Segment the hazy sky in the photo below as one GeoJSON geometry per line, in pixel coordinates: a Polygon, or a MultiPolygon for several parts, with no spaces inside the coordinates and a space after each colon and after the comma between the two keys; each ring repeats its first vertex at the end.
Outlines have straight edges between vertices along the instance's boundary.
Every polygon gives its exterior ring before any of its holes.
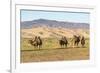
{"type": "Polygon", "coordinates": [[[21,10],[21,21],[28,21],[38,19],[47,19],[52,20],[63,21],[76,22],[85,23],[89,23],[89,15],[90,17],[89,13],[85,13],[79,12],[81,13],[77,12],[79,13],[75,12],[66,12],[68,11],[64,12],[60,12],[46,11],[38,11],[32,10],[34,11],[30,10],[21,10]]]}

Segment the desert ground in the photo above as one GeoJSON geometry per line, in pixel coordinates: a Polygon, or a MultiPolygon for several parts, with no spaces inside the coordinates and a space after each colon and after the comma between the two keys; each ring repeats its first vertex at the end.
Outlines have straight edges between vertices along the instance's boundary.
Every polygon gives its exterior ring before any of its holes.
{"type": "Polygon", "coordinates": [[[89,43],[90,45],[89,40],[89,29],[69,29],[57,27],[57,28],[50,27],[44,26],[40,27],[33,27],[29,29],[21,29],[21,41],[20,45],[21,44],[20,50],[21,56],[20,54],[21,60],[20,58],[21,63],[37,62],[55,61],[62,61],[66,60],[64,61],[71,60],[69,61],[76,60],[88,60],[89,58],[89,43]],[[80,46],[73,46],[71,39],[73,38],[73,35],[77,35],[84,36],[86,41],[86,42],[84,47],[83,48],[80,42],[79,45],[80,46]],[[32,46],[29,42],[29,40],[35,37],[36,36],[40,36],[43,42],[43,44],[41,48],[40,47],[40,51],[38,48],[34,48],[34,46],[32,46]],[[65,36],[68,40],[69,43],[67,47],[61,47],[59,44],[59,39],[63,36],[65,36]]]}
{"type": "Polygon", "coordinates": [[[71,60],[69,61],[78,60],[88,60],[89,58],[89,40],[87,37],[86,42],[86,43],[84,47],[83,48],[79,42],[79,46],[77,47],[78,46],[74,46],[74,49],[71,42],[71,40],[72,39],[68,38],[69,45],[68,43],[67,49],[66,47],[62,48],[61,47],[59,44],[59,42],[57,38],[45,38],[41,39],[43,40],[43,45],[41,49],[40,47],[40,51],[38,48],[34,48],[34,46],[30,45],[28,42],[29,38],[21,38],[21,51],[20,49],[21,55],[20,54],[21,59],[21,63],[37,62],[41,62],[52,61],[66,61],[71,60]]]}

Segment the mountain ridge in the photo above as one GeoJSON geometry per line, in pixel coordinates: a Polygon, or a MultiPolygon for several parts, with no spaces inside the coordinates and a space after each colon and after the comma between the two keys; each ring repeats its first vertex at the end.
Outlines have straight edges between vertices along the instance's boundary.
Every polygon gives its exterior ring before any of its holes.
{"type": "Polygon", "coordinates": [[[87,23],[81,23],[75,22],[61,21],[54,20],[44,19],[40,19],[42,18],[34,20],[28,21],[22,21],[21,24],[21,29],[26,29],[34,27],[39,27],[43,26],[52,27],[56,27],[67,28],[78,29],[76,28],[85,29],[89,29],[89,24],[87,23]]]}

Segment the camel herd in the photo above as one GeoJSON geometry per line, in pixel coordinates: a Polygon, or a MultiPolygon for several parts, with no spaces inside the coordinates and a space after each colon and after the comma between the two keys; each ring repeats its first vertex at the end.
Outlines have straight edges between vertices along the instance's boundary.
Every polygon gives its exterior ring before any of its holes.
{"type": "MultiPolygon", "coordinates": [[[[80,42],[83,48],[85,44],[85,40],[84,36],[80,37],[81,36],[74,35],[72,39],[71,38],[72,46],[78,46],[79,44],[80,42]]],[[[59,41],[59,45],[60,43],[61,47],[64,47],[65,46],[66,48],[69,43],[67,38],[66,37],[62,37],[59,41]]]]}
{"type": "MultiPolygon", "coordinates": [[[[72,39],[71,39],[73,46],[78,46],[79,44],[80,42],[83,48],[85,44],[85,39],[83,35],[82,37],[75,35],[74,34],[72,39]]],[[[42,47],[43,43],[43,40],[39,37],[41,36],[35,36],[35,38],[34,39],[30,39],[29,42],[30,44],[36,48],[40,48],[39,49],[42,47]]],[[[59,44],[61,47],[62,48],[66,47],[65,48],[67,47],[69,43],[68,39],[64,36],[63,36],[58,40],[59,42],[59,44]]]]}

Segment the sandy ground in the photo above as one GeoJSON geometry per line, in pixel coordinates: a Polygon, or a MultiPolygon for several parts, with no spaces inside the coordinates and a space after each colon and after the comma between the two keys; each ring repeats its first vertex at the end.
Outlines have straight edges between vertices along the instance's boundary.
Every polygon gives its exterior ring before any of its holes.
{"type": "Polygon", "coordinates": [[[69,60],[73,61],[71,60],[85,60],[89,59],[89,49],[87,48],[78,48],[80,47],[74,48],[71,47],[67,48],[61,48],[47,49],[43,49],[37,50],[39,49],[33,50],[29,50],[21,51],[21,63],[35,62],[39,62],[54,61],[64,61],[65,59],[65,61],[69,60]]]}

